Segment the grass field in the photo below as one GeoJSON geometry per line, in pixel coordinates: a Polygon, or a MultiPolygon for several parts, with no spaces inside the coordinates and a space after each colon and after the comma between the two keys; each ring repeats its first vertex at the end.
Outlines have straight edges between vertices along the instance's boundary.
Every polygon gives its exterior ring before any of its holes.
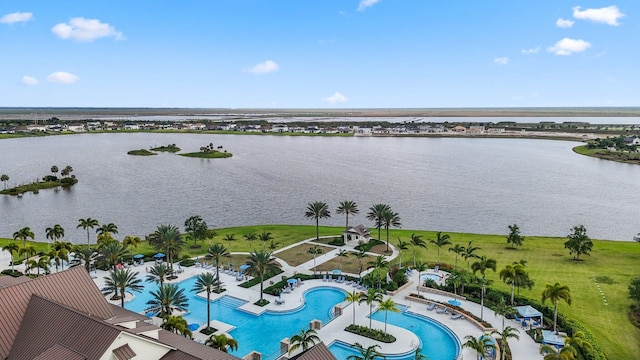
{"type": "MultiPolygon", "coordinates": [[[[507,232],[505,228],[505,235],[493,235],[449,233],[453,244],[459,243],[466,246],[469,241],[482,249],[476,253],[496,259],[499,270],[515,261],[527,260],[526,267],[535,283],[532,290],[522,291],[523,295],[539,300],[545,284],[559,282],[570,287],[573,301],[571,307],[560,302],[559,311],[580,322],[596,337],[609,359],[632,359],[637,357],[640,346],[640,330],[631,325],[627,315],[631,302],[628,298],[628,286],[632,278],[640,275],[640,243],[594,240],[594,247],[591,256],[585,256],[583,261],[574,261],[563,245],[565,238],[553,237],[526,237],[523,246],[514,250],[507,248],[505,238],[507,232]],[[598,282],[605,294],[600,294],[597,286],[598,282]]],[[[217,237],[199,243],[203,246],[197,249],[185,247],[185,252],[192,256],[202,256],[210,243],[221,242],[233,252],[248,252],[252,249],[262,249],[262,243],[256,239],[251,245],[242,235],[253,232],[269,231],[274,240],[280,243],[279,248],[307,239],[315,237],[315,226],[264,225],[233,228],[216,229],[217,237]],[[235,234],[236,240],[230,244],[222,240],[226,234],[235,234]]],[[[390,238],[409,241],[411,233],[421,234],[425,240],[435,239],[435,231],[390,230],[390,238]]],[[[438,258],[435,245],[429,244],[427,249],[417,249],[418,258],[433,262],[438,258]]],[[[454,255],[447,246],[440,249],[441,262],[454,264],[454,255]]],[[[320,236],[337,235],[342,231],[342,227],[320,227],[320,236]]],[[[496,273],[488,271],[487,278],[494,280],[493,287],[508,290],[508,286],[502,283],[496,273]]],[[[155,250],[143,243],[133,253],[154,254],[155,250]]],[[[412,261],[412,247],[403,252],[403,261],[412,261]]],[[[37,243],[37,250],[46,250],[47,244],[37,243]]],[[[0,245],[4,246],[12,240],[0,238],[0,245]]],[[[242,259],[234,256],[234,263],[241,263],[242,259]]],[[[463,260],[458,259],[459,266],[466,266],[463,260]]],[[[325,264],[332,268],[337,268],[337,264],[325,264]]]]}

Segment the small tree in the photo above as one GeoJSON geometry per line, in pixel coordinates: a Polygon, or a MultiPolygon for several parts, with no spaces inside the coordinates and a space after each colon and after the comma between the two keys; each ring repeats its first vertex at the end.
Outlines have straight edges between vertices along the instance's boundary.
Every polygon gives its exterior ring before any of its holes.
{"type": "Polygon", "coordinates": [[[506,239],[507,239],[507,244],[510,244],[512,249],[515,249],[515,246],[522,246],[522,244],[525,238],[524,237],[520,235],[520,231],[518,226],[517,224],[513,224],[508,226],[510,232],[506,239]]]}
{"type": "Polygon", "coordinates": [[[574,255],[574,260],[579,261],[580,259],[580,255],[589,255],[590,251],[592,250],[593,244],[590,238],[587,236],[585,227],[583,225],[573,226],[573,233],[567,236],[568,240],[564,243],[564,247],[570,251],[570,255],[574,255]]]}
{"type": "Polygon", "coordinates": [[[629,298],[633,300],[636,304],[640,304],[640,277],[637,277],[632,279],[630,284],[628,288],[629,290],[629,298]]]}

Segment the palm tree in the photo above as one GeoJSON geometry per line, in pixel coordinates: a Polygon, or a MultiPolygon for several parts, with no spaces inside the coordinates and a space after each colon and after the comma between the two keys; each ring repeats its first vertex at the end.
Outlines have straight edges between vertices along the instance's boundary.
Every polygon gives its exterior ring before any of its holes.
{"type": "Polygon", "coordinates": [[[89,247],[90,243],[89,234],[89,229],[93,229],[93,228],[98,226],[99,224],[98,220],[90,218],[85,218],[87,219],[79,219],[79,223],[76,228],[80,228],[82,227],[87,233],[87,244],[89,247]]]}
{"type": "Polygon", "coordinates": [[[381,229],[383,225],[381,220],[382,218],[382,213],[386,210],[390,210],[390,206],[386,204],[378,203],[380,204],[375,204],[369,208],[369,212],[367,214],[367,219],[374,222],[375,226],[378,231],[378,235],[377,239],[380,240],[380,235],[381,229]]]}
{"type": "Polygon", "coordinates": [[[507,315],[511,315],[515,313],[516,311],[515,309],[507,304],[505,299],[501,296],[493,308],[496,315],[501,315],[502,317],[502,327],[500,328],[504,329],[505,328],[504,321],[505,323],[505,318],[507,315]]]}
{"type": "Polygon", "coordinates": [[[59,168],[57,166],[53,165],[51,168],[51,172],[55,175],[53,176],[58,176],[56,175],[59,171],[59,168]]]}
{"type": "Polygon", "coordinates": [[[316,256],[323,253],[323,249],[315,245],[313,246],[307,250],[307,254],[308,253],[313,255],[314,265],[313,272],[315,276],[316,270],[316,256]]]}
{"type": "Polygon", "coordinates": [[[61,172],[61,175],[64,176],[68,176],[73,172],[73,168],[71,166],[67,165],[61,172]]]}
{"type": "Polygon", "coordinates": [[[357,252],[352,254],[358,259],[359,268],[359,272],[358,273],[360,278],[363,270],[362,261],[365,257],[367,257],[366,251],[364,249],[360,248],[361,249],[357,252]]]}
{"type": "Polygon", "coordinates": [[[210,296],[215,286],[216,287],[220,288],[220,282],[216,279],[212,273],[207,272],[199,275],[196,279],[196,281],[191,291],[200,292],[205,291],[207,295],[207,329],[211,328],[210,327],[210,296]]]}
{"type": "Polygon", "coordinates": [[[463,347],[471,348],[471,349],[476,351],[477,360],[481,359],[487,350],[491,349],[495,349],[495,345],[491,343],[492,339],[488,336],[484,336],[477,338],[471,335],[467,335],[464,339],[467,341],[463,345],[463,347]]]}
{"type": "Polygon", "coordinates": [[[10,179],[8,175],[4,174],[3,173],[0,177],[0,181],[2,181],[4,185],[4,189],[8,188],[7,187],[7,183],[9,179],[10,179]]]}
{"type": "Polygon", "coordinates": [[[516,263],[512,265],[507,265],[504,269],[499,272],[499,276],[502,281],[507,284],[511,286],[511,298],[510,302],[513,306],[514,302],[515,288],[515,284],[517,283],[519,278],[525,274],[525,270],[521,264],[516,263]]]}
{"type": "Polygon", "coordinates": [[[370,310],[369,317],[370,322],[369,327],[371,330],[372,326],[372,316],[373,306],[374,302],[381,302],[383,298],[383,295],[380,289],[374,288],[369,288],[366,293],[363,293],[363,297],[359,300],[359,303],[365,302],[369,306],[370,310]]]}
{"type": "Polygon", "coordinates": [[[356,343],[350,346],[360,352],[360,355],[352,355],[348,356],[346,360],[373,360],[379,357],[386,359],[386,357],[377,350],[381,346],[377,345],[372,345],[366,348],[364,348],[360,343],[356,343]]]}
{"type": "Polygon", "coordinates": [[[160,326],[166,330],[185,337],[189,339],[193,339],[192,333],[189,329],[187,321],[181,316],[175,316],[171,315],[166,317],[165,322],[160,326]]]}
{"type": "Polygon", "coordinates": [[[25,274],[31,274],[31,270],[34,268],[38,267],[38,264],[36,260],[32,259],[29,259],[25,261],[25,274]]]}
{"type": "Polygon", "coordinates": [[[359,210],[357,204],[353,201],[349,200],[345,200],[340,202],[339,206],[336,210],[337,215],[338,214],[345,214],[346,218],[346,221],[345,230],[348,230],[349,226],[349,215],[355,215],[359,213],[359,210]]]}
{"type": "Polygon", "coordinates": [[[473,258],[478,258],[479,256],[474,252],[481,249],[480,247],[476,247],[472,246],[472,241],[469,241],[467,247],[466,245],[465,250],[462,255],[462,256],[466,261],[468,266],[467,267],[468,271],[470,268],[470,260],[473,258]]]}
{"type": "Polygon", "coordinates": [[[123,245],[128,248],[129,248],[132,262],[134,261],[133,254],[133,248],[137,248],[137,247],[142,241],[140,237],[136,236],[129,236],[129,235],[124,237],[123,241],[123,245]]]}
{"type": "Polygon", "coordinates": [[[416,348],[414,355],[414,357],[410,360],[429,360],[427,356],[426,355],[422,353],[422,349],[420,348],[416,348]]]}
{"type": "Polygon", "coordinates": [[[436,239],[434,239],[430,240],[431,243],[437,246],[437,260],[438,266],[440,263],[440,248],[444,246],[449,245],[451,244],[450,237],[450,236],[446,234],[442,234],[442,232],[437,232],[436,237],[436,239]]]}
{"type": "Polygon", "coordinates": [[[557,333],[557,304],[559,300],[563,300],[569,305],[571,305],[571,296],[570,289],[567,285],[562,285],[557,282],[553,285],[547,283],[546,286],[542,293],[542,302],[544,303],[549,300],[553,303],[554,307],[554,324],[553,331],[557,333]]]}
{"type": "Polygon", "coordinates": [[[374,273],[375,272],[380,271],[379,277],[377,277],[378,281],[378,286],[380,289],[381,285],[380,283],[381,281],[384,273],[386,276],[386,274],[387,273],[383,271],[389,268],[389,262],[384,255],[380,255],[376,257],[374,261],[369,261],[368,264],[374,267],[374,271],[369,274],[373,275],[374,273]]]}
{"type": "Polygon", "coordinates": [[[403,250],[407,250],[408,248],[409,243],[405,242],[398,237],[398,242],[396,245],[396,247],[399,251],[399,262],[398,264],[399,268],[402,268],[402,252],[403,250]]]}
{"type": "Polygon", "coordinates": [[[23,244],[23,249],[26,249],[26,246],[27,238],[31,238],[31,240],[34,240],[34,234],[29,227],[25,227],[13,233],[13,239],[18,239],[22,240],[23,244]]]}
{"type": "Polygon", "coordinates": [[[464,254],[466,250],[465,247],[459,244],[455,244],[455,245],[449,248],[448,251],[451,251],[455,253],[455,258],[454,267],[457,268],[457,260],[459,255],[464,254]]]}
{"type": "Polygon", "coordinates": [[[103,224],[99,227],[96,229],[96,233],[103,236],[110,237],[110,235],[113,235],[118,233],[118,226],[113,223],[109,223],[107,224],[103,224]]]}
{"type": "Polygon", "coordinates": [[[253,250],[252,243],[258,236],[255,232],[251,232],[242,236],[245,238],[248,242],[249,240],[250,245],[250,249],[253,250]]]}
{"type": "Polygon", "coordinates": [[[205,237],[208,227],[206,223],[202,218],[202,217],[198,215],[194,215],[186,219],[184,223],[185,231],[190,234],[190,236],[194,243],[193,248],[197,247],[197,240],[205,237]]]}
{"type": "Polygon", "coordinates": [[[585,336],[584,332],[580,331],[575,331],[577,332],[574,332],[573,336],[565,338],[565,345],[567,345],[571,346],[577,350],[582,348],[591,350],[594,347],[584,338],[585,336]]]}
{"type": "Polygon", "coordinates": [[[63,248],[59,250],[53,248],[48,252],[47,256],[55,262],[56,272],[60,271],[59,270],[59,266],[64,264],[64,260],[68,260],[68,252],[67,250],[63,248]]]}
{"type": "Polygon", "coordinates": [[[401,227],[400,217],[398,213],[394,212],[389,208],[383,211],[380,215],[380,219],[381,223],[384,227],[386,232],[386,252],[389,252],[389,227],[393,226],[394,227],[401,227]]]}
{"type": "Polygon", "coordinates": [[[96,251],[92,250],[89,246],[76,246],[74,249],[74,257],[79,260],[84,261],[84,265],[87,272],[90,272],[91,268],[91,264],[96,260],[99,255],[96,251]]]}
{"type": "Polygon", "coordinates": [[[50,260],[49,256],[40,256],[37,261],[37,274],[39,277],[40,273],[40,269],[44,270],[45,274],[47,274],[50,266],[50,260]]]}
{"type": "Polygon", "coordinates": [[[519,330],[508,325],[502,332],[495,330],[491,333],[500,335],[501,360],[505,360],[506,350],[507,341],[509,338],[513,338],[519,341],[519,330]]]}
{"type": "Polygon", "coordinates": [[[178,255],[184,245],[184,241],[177,226],[171,225],[159,225],[154,233],[149,236],[149,242],[157,251],[164,251],[171,271],[173,271],[173,258],[178,255]]]}
{"type": "Polygon", "coordinates": [[[516,249],[515,248],[516,245],[521,246],[524,240],[524,237],[520,235],[520,231],[518,226],[517,224],[513,224],[508,226],[510,232],[506,239],[508,245],[510,244],[512,249],[516,249]]]}
{"type": "Polygon", "coordinates": [[[296,334],[291,337],[290,342],[291,346],[289,348],[289,354],[290,354],[297,349],[301,347],[303,352],[307,350],[311,347],[317,342],[321,341],[317,334],[315,330],[311,329],[306,330],[302,329],[296,334]]]}
{"type": "Polygon", "coordinates": [[[400,308],[397,305],[391,298],[387,298],[386,300],[380,302],[379,305],[378,310],[386,311],[385,312],[385,322],[384,320],[385,326],[384,331],[386,334],[387,330],[387,318],[388,312],[392,312],[399,313],[401,312],[400,308]]]}
{"type": "Polygon", "coordinates": [[[410,243],[412,245],[413,251],[413,262],[414,268],[416,265],[416,249],[417,247],[421,247],[427,249],[427,247],[426,242],[422,239],[422,235],[418,235],[414,233],[412,233],[410,243]]]}
{"type": "Polygon", "coordinates": [[[151,291],[150,293],[153,298],[145,303],[150,306],[144,311],[149,312],[158,313],[158,316],[164,319],[167,315],[171,315],[175,311],[187,311],[188,305],[188,300],[184,293],[184,289],[179,288],[178,284],[166,284],[155,291],[151,291]]]}
{"type": "Polygon", "coordinates": [[[13,254],[16,253],[17,255],[20,249],[18,245],[14,242],[13,242],[9,244],[8,244],[3,247],[2,248],[3,251],[6,251],[10,253],[11,259],[11,269],[13,273],[15,271],[14,266],[14,261],[13,254]]]}
{"type": "Polygon", "coordinates": [[[264,302],[263,295],[263,291],[264,277],[268,274],[274,272],[280,268],[280,265],[273,256],[271,252],[266,252],[263,250],[261,251],[257,251],[250,254],[247,261],[247,265],[249,266],[246,271],[250,276],[260,277],[260,302],[264,302]]]}
{"type": "Polygon", "coordinates": [[[220,272],[219,266],[220,268],[220,259],[225,256],[229,255],[229,253],[225,247],[221,244],[216,243],[209,248],[208,251],[207,255],[211,257],[214,261],[216,266],[216,279],[218,283],[220,283],[219,270],[220,272]]]}
{"type": "Polygon", "coordinates": [[[29,245],[19,250],[19,254],[20,256],[24,256],[26,258],[34,256],[37,254],[37,251],[33,245],[29,245]]]}
{"type": "Polygon", "coordinates": [[[273,237],[271,237],[271,233],[266,231],[267,230],[263,230],[261,234],[258,235],[259,240],[263,243],[263,252],[266,248],[266,242],[267,242],[273,239],[273,237]]]}
{"type": "MultiPolygon", "coordinates": [[[[343,259],[341,258],[347,258],[349,253],[346,250],[340,249],[337,254],[337,255],[339,262],[340,266],[340,270],[342,270],[343,259]]],[[[315,263],[314,266],[315,268],[315,263]]]]}
{"type": "Polygon", "coordinates": [[[51,239],[54,242],[64,237],[64,230],[62,226],[58,224],[56,224],[52,227],[48,227],[45,229],[46,237],[47,239],[51,239]]]}
{"type": "Polygon", "coordinates": [[[224,236],[223,240],[228,242],[229,244],[229,250],[231,246],[231,242],[235,241],[235,234],[225,234],[225,238],[224,236]]]}
{"type": "Polygon", "coordinates": [[[210,347],[227,353],[230,348],[233,351],[237,350],[238,346],[238,342],[234,339],[226,336],[228,335],[222,334],[217,335],[213,334],[205,341],[205,345],[210,347]]]}
{"type": "Polygon", "coordinates": [[[417,287],[418,293],[419,296],[420,294],[420,286],[422,286],[425,284],[421,283],[421,274],[428,269],[428,267],[427,263],[426,263],[421,260],[417,262],[419,263],[415,263],[414,270],[418,272],[418,276],[419,282],[417,287]]]}
{"type": "Polygon", "coordinates": [[[126,247],[120,243],[116,241],[112,241],[105,244],[100,250],[104,259],[108,266],[115,268],[116,265],[121,261],[123,257],[126,253],[126,247]]]}
{"type": "Polygon", "coordinates": [[[108,276],[104,276],[105,282],[105,286],[102,290],[102,293],[106,295],[114,294],[111,300],[115,300],[119,295],[121,302],[121,307],[124,307],[125,297],[127,291],[142,292],[143,286],[139,284],[143,281],[138,278],[138,272],[133,272],[129,269],[116,269],[110,271],[108,276]]]}
{"type": "Polygon", "coordinates": [[[561,349],[557,350],[554,346],[548,345],[544,345],[540,347],[540,354],[544,356],[544,360],[576,360],[577,350],[570,345],[565,344],[561,349]]]}
{"type": "Polygon", "coordinates": [[[495,259],[488,258],[482,255],[479,260],[475,262],[471,265],[471,269],[473,270],[474,274],[479,271],[482,275],[481,284],[481,315],[480,317],[483,321],[484,299],[486,289],[487,281],[485,277],[487,269],[492,269],[495,273],[496,271],[497,264],[495,259]]]}
{"type": "Polygon", "coordinates": [[[163,286],[166,279],[170,274],[169,269],[164,263],[160,263],[162,264],[157,264],[149,268],[148,273],[146,277],[146,281],[150,282],[154,282],[158,284],[160,289],[163,286]]]}
{"type": "Polygon", "coordinates": [[[317,201],[308,204],[307,209],[304,215],[307,218],[312,218],[316,220],[316,240],[319,240],[319,218],[330,218],[330,212],[328,206],[325,202],[317,201]]]}
{"type": "Polygon", "coordinates": [[[353,324],[355,324],[355,320],[356,310],[355,302],[360,303],[361,299],[363,298],[364,294],[355,290],[351,291],[353,292],[348,292],[346,296],[344,301],[347,301],[353,304],[353,324]]]}

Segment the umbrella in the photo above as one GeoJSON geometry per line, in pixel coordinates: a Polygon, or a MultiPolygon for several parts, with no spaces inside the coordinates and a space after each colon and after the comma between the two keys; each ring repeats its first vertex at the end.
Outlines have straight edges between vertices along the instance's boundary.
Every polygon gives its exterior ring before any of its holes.
{"type": "Polygon", "coordinates": [[[288,279],[288,281],[286,281],[290,284],[293,284],[299,282],[295,279],[288,279]]]}
{"type": "Polygon", "coordinates": [[[335,270],[332,270],[332,273],[337,275],[341,274],[341,270],[337,269],[333,269],[335,270]]]}
{"type": "Polygon", "coordinates": [[[249,268],[251,266],[247,264],[244,264],[240,266],[239,269],[241,270],[245,270],[249,268]]]}
{"type": "Polygon", "coordinates": [[[459,306],[457,307],[461,306],[461,302],[455,299],[450,299],[452,300],[448,300],[448,303],[454,306],[459,306]]]}
{"type": "Polygon", "coordinates": [[[158,253],[156,254],[152,257],[156,258],[156,259],[165,257],[166,256],[162,253],[158,253]]]}
{"type": "Polygon", "coordinates": [[[192,323],[188,325],[188,329],[191,331],[193,331],[197,330],[200,326],[200,325],[196,323],[192,323]]]}
{"type": "Polygon", "coordinates": [[[135,259],[140,259],[144,258],[144,255],[142,254],[137,254],[132,257],[135,259]]]}

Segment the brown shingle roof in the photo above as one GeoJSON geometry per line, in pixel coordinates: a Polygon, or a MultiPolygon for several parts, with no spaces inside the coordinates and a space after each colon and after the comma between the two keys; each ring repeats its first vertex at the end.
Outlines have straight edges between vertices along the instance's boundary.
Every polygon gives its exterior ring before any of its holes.
{"type": "Polygon", "coordinates": [[[32,359],[35,360],[58,360],[62,359],[69,360],[86,360],[85,356],[64,346],[60,344],[55,344],[37,356],[32,359]]]}
{"type": "Polygon", "coordinates": [[[290,360],[337,360],[337,358],[332,354],[328,348],[324,343],[320,342],[312,347],[306,351],[295,356],[290,358],[290,360]]]}
{"type": "Polygon", "coordinates": [[[24,316],[32,294],[36,294],[89,315],[102,319],[113,318],[115,314],[112,308],[88,275],[83,267],[76,267],[71,269],[42,277],[29,281],[4,288],[0,288],[0,304],[11,304],[11,306],[0,306],[0,318],[2,322],[0,329],[0,359],[6,358],[10,352],[24,316]]]}

